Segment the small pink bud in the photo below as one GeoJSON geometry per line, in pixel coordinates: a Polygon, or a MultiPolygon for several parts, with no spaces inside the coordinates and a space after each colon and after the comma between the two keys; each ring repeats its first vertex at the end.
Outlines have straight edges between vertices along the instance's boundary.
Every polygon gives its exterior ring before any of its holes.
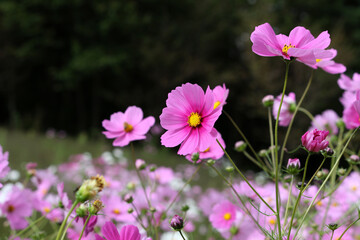
{"type": "Polygon", "coordinates": [[[142,170],[146,168],[146,164],[144,160],[140,159],[137,159],[135,163],[135,165],[138,170],[142,170]]]}
{"type": "Polygon", "coordinates": [[[298,158],[294,158],[294,159],[289,158],[287,166],[287,168],[292,167],[296,168],[300,168],[300,160],[298,158]]]}
{"type": "Polygon", "coordinates": [[[314,130],[308,131],[301,137],[302,144],[308,151],[313,152],[318,152],[321,150],[323,150],[328,147],[329,143],[326,139],[326,138],[329,133],[328,131],[323,131],[315,129],[314,130]]]}
{"type": "Polygon", "coordinates": [[[264,105],[266,107],[272,107],[274,102],[274,96],[272,95],[268,95],[266,96],[262,99],[263,106],[264,105]]]}
{"type": "Polygon", "coordinates": [[[173,229],[178,231],[184,228],[184,223],[183,218],[178,215],[173,215],[175,216],[171,219],[170,224],[170,225],[173,229]]]}

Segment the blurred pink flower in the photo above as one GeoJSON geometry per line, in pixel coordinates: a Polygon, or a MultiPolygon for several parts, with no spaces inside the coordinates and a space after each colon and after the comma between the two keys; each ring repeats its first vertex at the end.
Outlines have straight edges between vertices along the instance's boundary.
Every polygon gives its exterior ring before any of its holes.
{"type": "Polygon", "coordinates": [[[108,131],[103,131],[103,134],[108,138],[115,138],[112,146],[118,146],[122,147],[128,145],[132,141],[146,139],[145,135],[154,124],[156,120],[151,116],[143,119],[143,113],[141,109],[135,106],[131,106],[126,109],[125,113],[119,112],[115,113],[110,116],[110,120],[104,120],[102,123],[103,127],[108,131]]]}
{"type": "MultiPolygon", "coordinates": [[[[101,231],[106,240],[140,240],[141,236],[137,227],[132,225],[127,225],[122,227],[120,231],[120,235],[114,223],[110,222],[106,222],[102,228],[101,231]]],[[[104,238],[103,238],[97,234],[96,233],[95,238],[97,240],[104,240],[104,238]]]]}
{"type": "MultiPolygon", "coordinates": [[[[279,117],[279,126],[288,126],[293,116],[293,112],[295,109],[296,100],[295,93],[291,92],[290,91],[289,95],[284,95],[284,98],[279,117]]],[[[278,110],[280,106],[281,96],[281,94],[275,98],[273,105],[273,114],[275,120],[277,118],[278,110]]]]}
{"type": "Polygon", "coordinates": [[[302,144],[308,151],[313,152],[318,152],[328,147],[329,143],[326,139],[326,138],[329,133],[327,130],[323,131],[315,129],[314,130],[308,131],[301,137],[302,144]]]}
{"type": "MultiPolygon", "coordinates": [[[[9,166],[7,165],[9,164],[8,159],[9,153],[7,152],[3,152],[2,147],[0,144],[0,179],[5,177],[8,173],[10,170],[9,166]]],[[[1,189],[2,185],[0,182],[0,187],[1,189]]]]}
{"type": "Polygon", "coordinates": [[[212,210],[212,214],[209,217],[209,219],[215,229],[230,229],[232,224],[235,220],[236,219],[237,207],[232,203],[228,201],[224,201],[215,205],[212,210]]]}
{"type": "Polygon", "coordinates": [[[336,135],[338,132],[338,128],[336,124],[336,123],[339,119],[339,117],[335,111],[331,110],[327,110],[320,114],[315,116],[312,122],[312,125],[309,130],[318,129],[323,130],[327,130],[329,131],[329,135],[336,135]]]}
{"type": "Polygon", "coordinates": [[[348,75],[342,74],[341,75],[337,82],[340,88],[344,90],[354,92],[358,90],[360,90],[360,74],[356,73],[354,73],[352,79],[347,76],[348,75]]]}
{"type": "Polygon", "coordinates": [[[31,191],[27,189],[23,190],[16,187],[13,187],[12,191],[4,203],[0,204],[0,208],[2,213],[7,219],[12,229],[17,230],[24,229],[28,224],[26,218],[32,215],[33,210],[32,201],[33,197],[31,191]]]}
{"type": "Polygon", "coordinates": [[[208,87],[205,94],[201,87],[196,84],[187,83],[179,87],[169,93],[166,103],[167,107],[163,109],[162,113],[160,116],[160,122],[163,128],[167,130],[161,137],[161,144],[167,147],[174,147],[181,144],[177,154],[184,155],[191,154],[199,149],[199,151],[205,151],[215,139],[213,128],[215,122],[221,114],[222,108],[218,107],[214,109],[215,103],[215,97],[213,91],[208,87]]]}
{"type": "Polygon", "coordinates": [[[300,26],[294,28],[288,36],[281,34],[275,35],[274,31],[269,23],[264,23],[264,24],[257,26],[250,36],[250,38],[253,44],[252,48],[253,52],[261,56],[269,57],[276,56],[281,56],[285,59],[290,60],[291,57],[295,57],[299,61],[311,66],[316,66],[316,59],[332,58],[332,54],[323,50],[328,47],[331,41],[330,36],[327,31],[322,32],[316,39],[310,32],[310,31],[300,26]],[[315,48],[317,52],[316,51],[316,57],[314,53],[315,48]]]}

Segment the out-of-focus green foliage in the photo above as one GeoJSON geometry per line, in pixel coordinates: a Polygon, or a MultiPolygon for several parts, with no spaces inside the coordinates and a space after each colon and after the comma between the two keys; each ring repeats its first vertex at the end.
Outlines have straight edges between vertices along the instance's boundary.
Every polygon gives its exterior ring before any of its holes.
{"type": "MultiPolygon", "coordinates": [[[[1,0],[0,5],[0,104],[1,112],[0,123],[15,127],[43,130],[49,126],[75,133],[82,131],[99,131],[102,119],[107,118],[112,112],[125,110],[128,105],[142,106],[146,115],[159,115],[170,90],[185,82],[199,83],[202,87],[226,83],[231,92],[225,109],[231,113],[240,126],[246,128],[250,140],[255,140],[267,128],[266,113],[259,102],[265,94],[279,94],[283,80],[284,66],[280,58],[263,58],[252,53],[249,37],[255,26],[268,22],[279,32],[286,34],[295,26],[302,25],[311,30],[316,37],[322,30],[329,30],[332,38],[331,47],[338,49],[337,61],[349,66],[351,71],[360,71],[359,49],[360,30],[357,26],[360,16],[360,10],[353,1],[334,0],[330,3],[324,0],[313,1],[239,0],[170,1],[164,0],[123,1],[115,0],[94,1],[78,0],[1,0]]],[[[305,102],[306,106],[315,114],[334,106],[340,114],[341,108],[337,100],[341,92],[336,85],[336,77],[317,70],[315,74],[313,88],[305,102]],[[325,83],[327,89],[321,90],[325,83]]],[[[295,62],[291,67],[289,87],[300,96],[310,75],[311,69],[295,62]]],[[[234,132],[224,117],[218,125],[222,132],[234,132]]],[[[310,122],[305,117],[297,124],[307,127],[310,122]]],[[[238,136],[229,135],[232,140],[236,140],[238,136]]]]}

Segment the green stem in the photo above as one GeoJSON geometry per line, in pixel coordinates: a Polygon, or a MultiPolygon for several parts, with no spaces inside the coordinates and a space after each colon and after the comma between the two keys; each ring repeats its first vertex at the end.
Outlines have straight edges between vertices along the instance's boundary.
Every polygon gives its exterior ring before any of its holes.
{"type": "Polygon", "coordinates": [[[305,164],[305,166],[302,181],[301,187],[293,210],[290,222],[290,226],[289,227],[287,239],[290,239],[290,235],[293,223],[294,215],[295,217],[296,210],[301,198],[303,191],[304,193],[305,188],[302,187],[304,187],[305,177],[306,179],[306,174],[308,163],[311,154],[309,151],[305,164]]]}
{"type": "Polygon", "coordinates": [[[273,147],[274,145],[274,140],[273,131],[272,116],[271,109],[272,108],[268,107],[268,115],[269,129],[270,139],[270,143],[272,147],[271,148],[271,155],[272,157],[273,169],[277,168],[275,166],[275,156],[274,151],[277,150],[273,147]]]}
{"type": "Polygon", "coordinates": [[[260,168],[266,172],[268,172],[268,171],[265,167],[265,163],[261,162],[263,164],[260,164],[260,163],[256,161],[257,160],[250,155],[250,154],[245,151],[243,152],[245,156],[260,168]]]}
{"type": "Polygon", "coordinates": [[[221,144],[217,138],[216,140],[222,149],[225,154],[231,162],[234,167],[243,179],[253,191],[267,207],[274,213],[278,215],[275,211],[260,195],[253,187],[244,175],[239,169],[234,162],[227,152],[221,144]]]}
{"type": "Polygon", "coordinates": [[[29,225],[29,226],[21,231],[12,237],[14,238],[18,236],[20,236],[25,232],[31,228],[33,227],[31,226],[33,226],[45,218],[45,215],[44,215],[40,217],[29,225]]]}
{"type": "Polygon", "coordinates": [[[358,219],[351,223],[344,231],[338,239],[338,240],[342,240],[341,239],[348,230],[349,228],[353,226],[356,222],[360,220],[360,218],[358,218],[358,219]]]}
{"type": "Polygon", "coordinates": [[[274,135],[275,141],[275,177],[276,197],[276,209],[277,215],[278,235],[278,239],[280,240],[282,239],[281,228],[280,210],[279,191],[279,169],[278,148],[278,135],[279,119],[280,113],[284,98],[285,94],[288,77],[289,68],[290,62],[286,60],[286,68],[285,77],[282,94],[276,119],[275,126],[275,137],[274,135]]]}
{"type": "Polygon", "coordinates": [[[81,240],[82,237],[85,229],[91,217],[91,214],[89,214],[85,222],[81,233],[78,240],[81,240]]]}
{"type": "Polygon", "coordinates": [[[312,72],[307,85],[304,91],[302,96],[301,96],[300,100],[296,106],[295,110],[293,114],[293,116],[287,129],[282,147],[281,151],[280,162],[280,167],[282,164],[284,155],[284,151],[287,143],[288,138],[290,134],[295,117],[309,89],[313,79],[313,70],[312,72]]]}
{"type": "Polygon", "coordinates": [[[330,240],[332,240],[333,239],[334,231],[333,229],[332,232],[330,240]]]}
{"type": "Polygon", "coordinates": [[[72,206],[66,217],[62,223],[60,227],[59,231],[57,235],[56,240],[59,240],[62,235],[62,233],[69,217],[71,213],[72,213],[76,206],[79,202],[80,201],[76,200],[75,201],[72,206]]]}
{"type": "Polygon", "coordinates": [[[291,197],[292,192],[292,188],[294,180],[294,175],[291,176],[291,181],[288,194],[288,198],[285,212],[284,221],[285,221],[284,224],[285,226],[287,222],[288,211],[291,197]]]}
{"type": "Polygon", "coordinates": [[[61,240],[65,239],[66,233],[68,229],[71,225],[72,223],[75,219],[74,217],[65,228],[64,232],[61,238],[61,240]]]}
{"type": "Polygon", "coordinates": [[[184,240],[186,240],[181,231],[180,229],[179,232],[181,236],[183,239],[184,240]]]}
{"type": "Polygon", "coordinates": [[[311,121],[314,119],[314,116],[307,110],[305,108],[299,107],[299,109],[298,110],[302,112],[309,117],[311,121]]]}
{"type": "MultiPolygon", "coordinates": [[[[316,199],[320,192],[324,187],[330,177],[334,171],[335,169],[335,167],[333,167],[326,178],[321,185],[309,206],[304,214],[296,232],[293,238],[296,239],[296,237],[298,233],[301,228],[302,224],[303,224],[308,213],[312,207],[316,199]]],[[[359,127],[355,129],[355,130],[351,135],[341,152],[338,157],[334,166],[336,166],[339,162],[345,150],[349,144],[352,138],[355,134],[359,128],[359,127]]]]}
{"type": "Polygon", "coordinates": [[[200,164],[190,178],[183,186],[179,191],[175,197],[170,204],[169,204],[164,213],[165,213],[166,216],[167,213],[175,202],[185,188],[193,179],[199,170],[200,170],[201,164],[200,164]]]}
{"type": "Polygon", "coordinates": [[[320,170],[324,163],[326,159],[326,157],[324,157],[322,162],[316,171],[311,178],[307,184],[304,189],[304,191],[307,189],[314,178],[320,170]]]}

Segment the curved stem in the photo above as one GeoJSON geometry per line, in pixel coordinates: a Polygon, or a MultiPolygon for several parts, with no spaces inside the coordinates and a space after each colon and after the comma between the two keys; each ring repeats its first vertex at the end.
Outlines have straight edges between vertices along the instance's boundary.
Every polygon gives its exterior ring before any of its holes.
{"type": "Polygon", "coordinates": [[[271,109],[272,108],[268,107],[268,115],[269,129],[270,139],[270,143],[272,147],[271,150],[272,161],[273,165],[273,169],[277,168],[275,166],[275,158],[274,151],[277,150],[273,147],[274,145],[274,141],[273,130],[272,117],[271,113],[271,109]]]}
{"type": "Polygon", "coordinates": [[[332,232],[330,240],[332,240],[333,239],[334,231],[333,229],[332,232]]]}
{"type": "Polygon", "coordinates": [[[239,169],[236,165],[232,159],[226,151],[221,144],[217,138],[216,140],[220,147],[221,147],[225,154],[231,162],[234,167],[243,179],[253,191],[260,199],[272,212],[276,214],[275,210],[264,200],[261,196],[253,187],[244,175],[239,169]]]}
{"type": "Polygon", "coordinates": [[[78,240],[81,240],[82,237],[85,229],[91,217],[91,214],[89,214],[85,222],[81,233],[78,240]]]}
{"type": "Polygon", "coordinates": [[[289,187],[288,198],[285,212],[284,221],[285,221],[284,224],[285,226],[287,222],[288,211],[291,197],[292,192],[292,188],[294,180],[294,175],[292,175],[291,178],[291,182],[289,187]]]}
{"type": "Polygon", "coordinates": [[[302,96],[301,96],[300,100],[297,105],[293,114],[293,116],[287,129],[287,130],[282,147],[281,152],[280,161],[280,165],[282,165],[284,155],[284,151],[286,146],[289,135],[292,128],[293,123],[296,115],[299,110],[300,107],[309,89],[313,79],[313,70],[312,72],[307,85],[302,96]]]}
{"type": "Polygon", "coordinates": [[[299,107],[299,109],[298,110],[302,112],[306,115],[308,116],[311,121],[314,119],[314,116],[307,110],[305,108],[299,107]]]}
{"type": "Polygon", "coordinates": [[[181,231],[180,229],[179,232],[181,236],[183,239],[184,240],[186,240],[181,231]]]}
{"type": "MultiPolygon", "coordinates": [[[[296,237],[298,233],[301,228],[302,224],[303,224],[308,213],[312,207],[316,199],[320,192],[324,187],[330,177],[334,171],[336,167],[332,167],[332,168],[328,175],[321,185],[309,206],[306,211],[302,218],[297,230],[293,238],[296,239],[296,237]]],[[[339,162],[341,158],[352,138],[355,134],[359,128],[358,126],[349,138],[338,157],[334,166],[336,166],[339,162]]]]}
{"type": "Polygon", "coordinates": [[[61,225],[59,231],[57,235],[56,240],[59,240],[62,235],[62,233],[69,217],[71,213],[72,213],[76,206],[79,202],[78,200],[75,200],[65,219],[64,220],[61,225]]]}
{"type": "Polygon", "coordinates": [[[45,218],[45,215],[42,216],[38,218],[38,219],[33,222],[27,227],[12,237],[13,238],[18,237],[16,236],[20,236],[29,229],[33,227],[31,226],[33,226],[45,218]]]}
{"type": "Polygon", "coordinates": [[[344,231],[338,239],[338,240],[342,240],[341,239],[348,230],[349,228],[353,226],[356,222],[360,220],[360,218],[358,218],[358,219],[351,223],[344,231]]]}
{"type": "Polygon", "coordinates": [[[61,238],[61,240],[65,239],[66,233],[68,229],[71,225],[72,223],[75,219],[74,217],[69,223],[69,225],[68,223],[64,230],[64,232],[61,238]]]}

